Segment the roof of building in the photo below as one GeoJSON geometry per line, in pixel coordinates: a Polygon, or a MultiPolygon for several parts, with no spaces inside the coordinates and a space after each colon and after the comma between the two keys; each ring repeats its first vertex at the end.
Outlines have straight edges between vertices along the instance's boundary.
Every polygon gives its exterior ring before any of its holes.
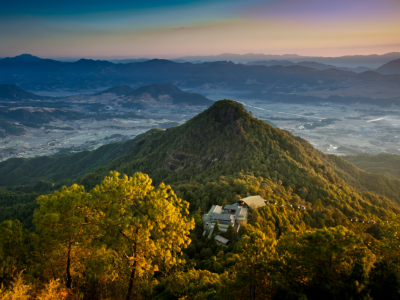
{"type": "Polygon", "coordinates": [[[214,220],[219,220],[230,221],[234,221],[234,215],[228,214],[215,214],[213,217],[214,220]]]}
{"type": "Polygon", "coordinates": [[[242,207],[240,207],[237,211],[236,209],[235,216],[247,216],[247,209],[242,207]]]}
{"type": "Polygon", "coordinates": [[[257,208],[265,206],[265,201],[261,196],[257,195],[255,196],[251,196],[238,200],[239,203],[244,202],[248,207],[252,207],[257,208]]]}
{"type": "Polygon", "coordinates": [[[237,204],[233,204],[231,205],[227,205],[223,208],[225,209],[228,210],[235,210],[235,211],[239,208],[241,207],[237,204]]]}
{"type": "Polygon", "coordinates": [[[227,244],[231,241],[219,235],[218,235],[216,236],[215,236],[214,240],[215,240],[223,244],[227,245],[227,244]]]}
{"type": "Polygon", "coordinates": [[[213,205],[210,210],[209,213],[220,214],[222,213],[222,206],[214,205],[213,205]]]}

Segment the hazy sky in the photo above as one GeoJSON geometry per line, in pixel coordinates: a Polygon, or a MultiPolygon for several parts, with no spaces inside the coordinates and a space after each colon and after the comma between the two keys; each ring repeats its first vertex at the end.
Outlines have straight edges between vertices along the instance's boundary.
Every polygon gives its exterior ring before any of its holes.
{"type": "Polygon", "coordinates": [[[358,54],[381,54],[400,50],[400,0],[243,0],[164,1],[148,0],[144,1],[98,0],[12,0],[3,2],[0,11],[0,57],[11,56],[28,53],[43,57],[78,57],[97,58],[154,57],[167,58],[191,55],[211,55],[225,53],[238,53],[291,54],[329,56],[336,56],[358,54]]]}

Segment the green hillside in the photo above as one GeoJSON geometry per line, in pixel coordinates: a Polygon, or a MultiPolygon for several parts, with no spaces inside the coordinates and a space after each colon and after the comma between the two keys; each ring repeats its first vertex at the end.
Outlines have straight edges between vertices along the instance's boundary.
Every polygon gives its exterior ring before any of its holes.
{"type": "Polygon", "coordinates": [[[142,139],[146,135],[138,135],[135,139],[122,143],[116,143],[105,145],[93,151],[83,151],[78,153],[53,156],[45,156],[28,159],[20,158],[12,158],[0,163],[0,187],[4,187],[0,192],[0,220],[4,220],[17,218],[23,223],[25,227],[32,227],[33,210],[37,207],[35,200],[40,194],[51,192],[71,183],[76,178],[84,175],[122,155],[128,151],[134,143],[142,139]]]}
{"type": "MultiPolygon", "coordinates": [[[[26,191],[36,189],[33,187],[41,181],[46,181],[52,184],[56,182],[56,188],[58,187],[69,179],[76,179],[99,167],[103,166],[128,152],[135,143],[143,138],[146,134],[142,134],[131,140],[121,143],[115,143],[104,145],[93,151],[84,151],[72,154],[68,154],[55,156],[42,156],[28,159],[24,158],[12,158],[0,163],[0,187],[13,187],[20,186],[20,188],[26,191]]],[[[148,134],[159,130],[155,129],[148,132],[148,134]]]]}
{"type": "Polygon", "coordinates": [[[385,153],[381,153],[376,155],[365,154],[344,156],[342,157],[346,160],[359,168],[371,173],[379,173],[396,178],[400,179],[400,156],[398,155],[385,153]]]}
{"type": "MultiPolygon", "coordinates": [[[[286,131],[274,128],[266,123],[251,116],[239,103],[229,100],[217,101],[213,106],[181,126],[171,128],[165,131],[153,131],[125,143],[122,151],[116,150],[123,146],[118,144],[105,146],[93,152],[85,152],[59,158],[42,157],[28,160],[12,159],[0,164],[0,184],[20,192],[34,192],[41,181],[50,181],[53,189],[67,182],[75,181],[91,188],[98,184],[112,169],[130,175],[138,171],[149,174],[156,183],[164,182],[173,186],[179,196],[190,202],[192,212],[200,208],[204,211],[214,204],[220,205],[233,202],[239,197],[244,197],[247,193],[258,194],[273,202],[288,203],[301,203],[312,206],[317,199],[341,220],[356,216],[360,218],[388,218],[391,212],[397,212],[400,195],[400,181],[377,174],[370,174],[355,167],[339,157],[326,155],[315,149],[306,141],[286,131]]],[[[330,219],[332,225],[337,221],[330,219]]],[[[41,193],[46,190],[41,186],[41,193]]]]}

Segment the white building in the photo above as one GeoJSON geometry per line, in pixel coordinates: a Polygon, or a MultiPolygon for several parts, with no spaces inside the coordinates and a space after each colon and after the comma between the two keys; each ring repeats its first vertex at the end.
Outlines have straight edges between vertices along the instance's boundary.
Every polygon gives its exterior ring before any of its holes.
{"type": "Polygon", "coordinates": [[[213,205],[210,210],[207,214],[203,215],[204,231],[203,235],[206,235],[207,231],[209,231],[209,237],[211,236],[217,220],[219,224],[219,230],[222,232],[226,232],[229,225],[233,226],[236,232],[239,230],[241,222],[246,222],[248,214],[248,209],[237,204],[233,204],[231,205],[227,205],[223,208],[223,206],[213,205]]]}

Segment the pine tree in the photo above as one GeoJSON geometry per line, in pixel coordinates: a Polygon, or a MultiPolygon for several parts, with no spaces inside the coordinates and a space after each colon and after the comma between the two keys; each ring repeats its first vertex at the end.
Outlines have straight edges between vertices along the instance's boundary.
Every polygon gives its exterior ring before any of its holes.
{"type": "Polygon", "coordinates": [[[217,220],[214,227],[214,233],[218,233],[220,229],[219,226],[219,221],[217,220]]]}
{"type": "Polygon", "coordinates": [[[100,225],[107,235],[117,237],[113,245],[117,253],[124,257],[131,270],[128,291],[126,299],[130,300],[134,295],[136,279],[146,274],[150,274],[163,268],[167,269],[179,263],[178,254],[191,243],[189,236],[190,230],[194,228],[194,220],[188,216],[188,203],[178,198],[170,187],[162,183],[156,189],[151,185],[152,181],[148,176],[142,173],[135,173],[133,177],[122,176],[117,172],[112,172],[97,186],[91,192],[98,214],[100,225]]]}
{"type": "Polygon", "coordinates": [[[227,229],[226,235],[228,239],[232,241],[236,239],[236,233],[233,226],[231,225],[233,224],[230,224],[227,229]]]}
{"type": "MultiPolygon", "coordinates": [[[[36,201],[41,207],[34,213],[34,223],[44,239],[48,241],[55,248],[65,249],[63,256],[65,268],[66,284],[67,288],[72,288],[72,276],[71,272],[72,266],[79,257],[73,256],[74,248],[79,245],[86,244],[89,242],[98,229],[90,221],[93,210],[91,207],[90,195],[84,191],[84,187],[75,184],[68,188],[64,186],[62,190],[49,195],[40,196],[36,201]]],[[[78,253],[84,251],[77,251],[78,253]]]]}

